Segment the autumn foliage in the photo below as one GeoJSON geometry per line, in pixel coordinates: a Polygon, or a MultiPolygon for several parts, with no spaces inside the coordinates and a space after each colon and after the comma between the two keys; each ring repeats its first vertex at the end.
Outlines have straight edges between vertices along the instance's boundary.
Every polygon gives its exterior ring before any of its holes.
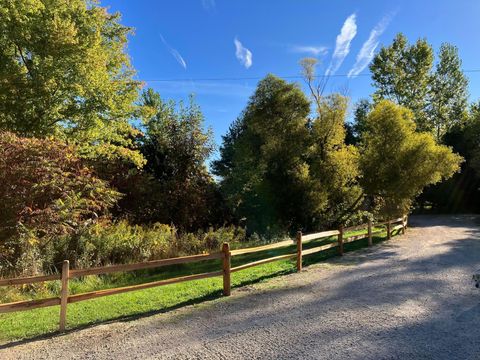
{"type": "Polygon", "coordinates": [[[58,236],[75,233],[95,220],[104,216],[120,197],[118,192],[110,188],[106,182],[98,178],[94,174],[75,153],[75,148],[56,140],[19,137],[9,132],[1,132],[0,137],[0,196],[2,203],[0,210],[0,239],[8,239],[2,246],[1,263],[4,267],[15,266],[14,262],[23,257],[31,255],[31,251],[39,252],[58,236]]]}

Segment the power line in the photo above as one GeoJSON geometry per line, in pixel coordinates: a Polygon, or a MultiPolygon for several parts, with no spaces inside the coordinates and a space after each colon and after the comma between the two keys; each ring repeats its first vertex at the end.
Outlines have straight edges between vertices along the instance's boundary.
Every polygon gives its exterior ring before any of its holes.
{"type": "MultiPolygon", "coordinates": [[[[152,79],[137,79],[138,81],[153,82],[181,82],[204,81],[230,81],[253,80],[260,80],[265,77],[259,76],[257,77],[228,77],[206,78],[186,78],[152,79]]],[[[332,75],[316,75],[315,78],[323,78],[346,77],[350,76],[347,74],[334,74],[332,75]]],[[[279,76],[280,78],[287,79],[303,79],[304,77],[300,75],[288,75],[286,76],[279,76]]],[[[468,69],[463,71],[463,73],[479,73],[480,69],[468,69]]],[[[371,73],[362,73],[355,76],[356,77],[360,77],[371,76],[371,73]]]]}
{"type": "MultiPolygon", "coordinates": [[[[174,78],[152,79],[133,79],[136,81],[151,82],[188,82],[215,81],[231,81],[254,80],[261,80],[266,76],[255,76],[253,77],[226,77],[204,78],[174,78]]],[[[346,77],[350,76],[347,74],[333,74],[329,75],[317,75],[313,77],[317,79],[339,78],[346,77]]],[[[304,76],[300,75],[292,75],[280,76],[276,75],[283,79],[304,79],[304,76]]],[[[480,69],[469,69],[461,71],[464,73],[480,73],[480,69]]],[[[350,78],[371,76],[372,73],[360,73],[350,78]]],[[[19,80],[19,82],[24,83],[24,81],[19,80]]],[[[8,78],[2,78],[5,80],[8,78]]],[[[2,80],[0,77],[0,81],[2,80]]]]}
{"type": "MultiPolygon", "coordinates": [[[[252,80],[260,80],[265,77],[259,76],[257,77],[241,77],[207,78],[181,78],[159,79],[138,79],[139,81],[152,82],[175,82],[206,81],[229,81],[252,80]]],[[[332,75],[318,75],[314,77],[316,78],[342,77],[348,77],[348,74],[334,74],[332,75]]],[[[288,75],[286,76],[277,76],[284,79],[303,79],[304,77],[300,75],[288,75]]],[[[369,76],[372,74],[366,73],[362,74],[358,74],[357,76],[369,76]]]]}

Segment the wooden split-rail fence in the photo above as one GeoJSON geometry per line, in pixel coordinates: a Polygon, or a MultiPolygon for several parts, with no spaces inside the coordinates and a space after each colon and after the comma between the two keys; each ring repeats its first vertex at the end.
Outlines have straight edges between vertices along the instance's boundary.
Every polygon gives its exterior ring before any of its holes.
{"type": "Polygon", "coordinates": [[[407,226],[407,216],[380,223],[369,222],[361,225],[305,235],[298,231],[295,241],[296,245],[296,253],[276,256],[240,265],[235,267],[231,267],[231,257],[285,247],[293,245],[292,240],[287,240],[263,246],[231,250],[229,243],[224,243],[220,252],[209,254],[203,254],[137,263],[80,269],[70,269],[69,260],[64,260],[61,274],[4,279],[0,279],[0,286],[24,285],[57,280],[61,280],[61,291],[59,297],[36,300],[30,300],[0,304],[0,313],[4,313],[27,310],[51,306],[60,305],[60,316],[59,327],[60,331],[64,331],[66,327],[68,304],[118,294],[182,282],[221,276],[223,277],[223,294],[228,297],[231,292],[231,273],[279,260],[296,258],[297,272],[302,270],[302,257],[314,253],[337,247],[339,255],[343,255],[344,249],[344,244],[363,239],[368,238],[368,245],[372,246],[372,236],[384,232],[384,229],[372,231],[378,227],[385,225],[388,239],[390,239],[393,232],[398,231],[404,233],[407,226]],[[78,294],[70,295],[68,290],[69,280],[86,276],[164,267],[169,265],[182,264],[203,261],[213,259],[222,259],[222,270],[205,273],[190,275],[135,285],[124,287],[101,290],[78,294]],[[336,236],[338,241],[303,251],[302,246],[305,242],[336,236]],[[360,234],[344,238],[344,233],[365,230],[367,231],[360,234]]]}

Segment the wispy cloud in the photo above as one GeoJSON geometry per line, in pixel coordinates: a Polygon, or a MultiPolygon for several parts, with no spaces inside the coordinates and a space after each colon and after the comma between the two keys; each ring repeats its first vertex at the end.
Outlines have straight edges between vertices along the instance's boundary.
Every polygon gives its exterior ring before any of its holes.
{"type": "Polygon", "coordinates": [[[235,53],[236,57],[242,65],[246,68],[250,68],[252,64],[252,52],[248,49],[242,45],[242,43],[236,38],[235,37],[234,42],[236,50],[235,53]]]}
{"type": "Polygon", "coordinates": [[[372,29],[368,38],[362,46],[358,54],[357,55],[355,64],[349,72],[347,77],[354,77],[358,75],[366,68],[373,58],[375,54],[375,51],[379,44],[378,40],[389,24],[395,14],[391,13],[383,17],[379,23],[372,29]]]}
{"type": "Polygon", "coordinates": [[[165,46],[178,63],[185,69],[187,68],[187,65],[184,59],[178,51],[174,48],[169,45],[161,34],[159,35],[161,39],[161,40],[165,46]]]}
{"type": "Polygon", "coordinates": [[[329,66],[326,71],[326,75],[333,75],[340,67],[346,57],[350,51],[350,46],[351,42],[356,35],[357,31],[356,18],[356,14],[354,13],[347,18],[344,23],[341,30],[340,34],[337,36],[335,48],[330,65],[329,66]]]}
{"type": "Polygon", "coordinates": [[[297,45],[293,45],[291,46],[290,47],[290,51],[296,53],[302,53],[309,54],[313,56],[323,56],[327,54],[329,49],[325,46],[315,46],[297,45]]]}
{"type": "Polygon", "coordinates": [[[210,11],[211,11],[215,10],[216,6],[216,4],[215,0],[201,0],[202,4],[202,6],[205,10],[210,11]]]}

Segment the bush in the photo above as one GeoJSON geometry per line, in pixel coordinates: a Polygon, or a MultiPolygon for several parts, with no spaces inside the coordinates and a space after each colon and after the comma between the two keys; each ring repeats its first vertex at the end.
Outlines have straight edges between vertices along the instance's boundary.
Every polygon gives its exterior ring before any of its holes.
{"type": "Polygon", "coordinates": [[[216,229],[210,229],[206,232],[200,231],[196,233],[179,233],[175,227],[158,223],[150,226],[132,225],[125,220],[114,222],[104,221],[93,224],[82,232],[73,236],[64,236],[54,242],[54,246],[50,249],[50,253],[54,254],[54,258],[50,259],[50,263],[60,263],[65,259],[69,259],[73,267],[80,268],[105,265],[138,262],[216,251],[220,250],[220,245],[224,242],[236,243],[244,240],[245,236],[244,230],[233,226],[216,229]]]}
{"type": "Polygon", "coordinates": [[[109,187],[107,183],[97,178],[76,154],[75,148],[59,141],[50,139],[22,138],[8,132],[0,132],[0,198],[2,202],[0,209],[0,238],[4,241],[0,248],[0,273],[11,272],[20,272],[24,274],[33,274],[41,270],[45,262],[41,258],[53,241],[60,236],[74,234],[98,219],[108,215],[108,211],[119,198],[120,194],[109,187]]]}
{"type": "Polygon", "coordinates": [[[52,262],[57,263],[69,259],[73,267],[87,267],[121,263],[137,262],[170,257],[174,255],[171,244],[175,241],[176,229],[168,225],[158,224],[152,226],[130,225],[125,219],[117,222],[101,221],[94,224],[73,236],[64,236],[57,240],[51,252],[55,257],[52,262]]]}
{"type": "Polygon", "coordinates": [[[239,227],[231,225],[232,226],[227,226],[221,227],[217,229],[209,228],[207,232],[200,231],[197,233],[197,237],[200,238],[203,245],[206,249],[219,249],[222,244],[223,243],[227,242],[233,245],[242,243],[246,241],[246,232],[244,228],[239,227]]]}

